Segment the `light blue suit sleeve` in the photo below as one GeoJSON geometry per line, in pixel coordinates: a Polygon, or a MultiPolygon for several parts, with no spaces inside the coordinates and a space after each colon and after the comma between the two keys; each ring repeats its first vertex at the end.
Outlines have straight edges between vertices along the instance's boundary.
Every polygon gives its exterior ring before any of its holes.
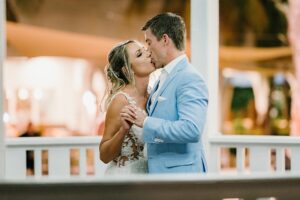
{"type": "MultiPolygon", "coordinates": [[[[194,143],[198,142],[203,131],[204,126],[206,119],[206,115],[208,103],[208,93],[207,88],[202,78],[196,74],[187,73],[189,74],[180,77],[180,82],[178,79],[176,80],[178,84],[176,90],[176,102],[178,117],[176,121],[169,120],[152,117],[148,117],[144,125],[144,141],[147,143],[194,143]]],[[[165,109],[164,112],[168,112],[168,108],[165,109]]]]}

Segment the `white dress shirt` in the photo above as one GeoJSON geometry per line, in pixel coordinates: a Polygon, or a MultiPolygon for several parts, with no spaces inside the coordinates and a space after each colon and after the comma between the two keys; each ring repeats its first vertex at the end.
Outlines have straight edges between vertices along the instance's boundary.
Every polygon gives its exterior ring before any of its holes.
{"type": "MultiPolygon", "coordinates": [[[[151,97],[151,102],[150,109],[151,109],[153,105],[154,107],[154,103],[157,97],[160,90],[167,79],[168,77],[171,73],[174,68],[182,59],[186,58],[186,54],[183,54],[174,59],[170,62],[163,68],[160,76],[159,77],[158,82],[159,80],[159,85],[157,89],[153,94],[151,97]]],[[[146,117],[143,123],[144,125],[148,117],[146,117]]]]}
{"type": "Polygon", "coordinates": [[[159,81],[159,85],[158,87],[154,93],[151,98],[151,103],[150,107],[154,106],[154,103],[156,99],[158,94],[164,83],[168,77],[171,73],[174,68],[182,59],[186,57],[186,56],[187,55],[183,54],[174,59],[163,68],[159,77],[158,83],[159,81]]]}

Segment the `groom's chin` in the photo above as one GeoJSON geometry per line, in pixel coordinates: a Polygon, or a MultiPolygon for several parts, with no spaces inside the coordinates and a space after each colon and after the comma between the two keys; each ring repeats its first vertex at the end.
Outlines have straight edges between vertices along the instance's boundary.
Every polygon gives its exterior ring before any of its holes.
{"type": "Polygon", "coordinates": [[[165,67],[162,65],[158,65],[154,63],[155,69],[159,69],[165,67]]]}

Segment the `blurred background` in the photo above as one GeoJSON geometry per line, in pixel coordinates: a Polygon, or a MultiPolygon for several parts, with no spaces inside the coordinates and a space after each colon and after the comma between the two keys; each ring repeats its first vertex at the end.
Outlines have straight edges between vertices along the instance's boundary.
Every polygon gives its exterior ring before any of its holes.
{"type": "MultiPolygon", "coordinates": [[[[106,88],[106,83],[103,70],[107,62],[107,55],[109,51],[116,43],[130,38],[137,39],[143,42],[144,38],[141,28],[147,19],[161,12],[173,12],[182,16],[186,22],[188,34],[187,53],[190,57],[189,43],[190,17],[190,0],[185,0],[71,0],[6,0],[7,57],[4,67],[4,103],[5,112],[3,117],[6,127],[7,137],[17,137],[33,131],[40,136],[69,136],[102,135],[105,112],[99,108],[106,88]]],[[[220,0],[220,26],[219,73],[220,131],[224,134],[277,135],[294,135],[298,133],[291,129],[293,89],[297,82],[292,54],[291,43],[288,38],[289,23],[287,17],[289,2],[285,0],[220,0]]]]}

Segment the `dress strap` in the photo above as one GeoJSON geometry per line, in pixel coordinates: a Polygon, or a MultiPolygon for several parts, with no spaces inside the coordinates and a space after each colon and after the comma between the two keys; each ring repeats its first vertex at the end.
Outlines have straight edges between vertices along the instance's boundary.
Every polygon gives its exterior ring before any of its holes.
{"type": "Polygon", "coordinates": [[[130,104],[136,104],[136,102],[128,93],[121,91],[120,91],[115,94],[114,95],[111,100],[113,100],[116,96],[120,94],[125,96],[127,100],[130,104]]]}

